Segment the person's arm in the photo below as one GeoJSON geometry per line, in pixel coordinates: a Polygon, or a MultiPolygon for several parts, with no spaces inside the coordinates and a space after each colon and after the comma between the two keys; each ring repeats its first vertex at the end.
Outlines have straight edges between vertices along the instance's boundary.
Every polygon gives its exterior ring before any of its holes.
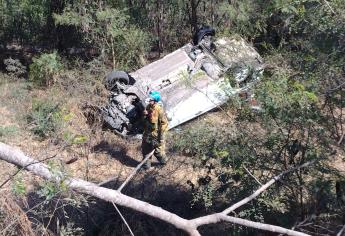
{"type": "Polygon", "coordinates": [[[165,138],[165,134],[168,129],[168,120],[164,111],[162,110],[164,109],[160,109],[159,114],[159,118],[158,116],[159,121],[159,125],[158,129],[159,129],[158,135],[159,141],[163,141],[165,138]]]}

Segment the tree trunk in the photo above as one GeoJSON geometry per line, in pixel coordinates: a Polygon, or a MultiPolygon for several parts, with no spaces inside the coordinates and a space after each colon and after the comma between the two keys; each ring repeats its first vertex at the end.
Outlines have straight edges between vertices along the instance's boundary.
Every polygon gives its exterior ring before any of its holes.
{"type": "Polygon", "coordinates": [[[200,0],[190,0],[191,8],[191,25],[194,33],[195,32],[198,30],[198,25],[197,12],[197,8],[200,2],[200,0]]]}

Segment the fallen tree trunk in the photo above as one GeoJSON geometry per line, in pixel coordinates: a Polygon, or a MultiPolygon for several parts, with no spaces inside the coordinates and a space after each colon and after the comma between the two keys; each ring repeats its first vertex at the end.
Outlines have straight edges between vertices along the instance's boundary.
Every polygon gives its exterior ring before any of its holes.
{"type": "Polygon", "coordinates": [[[305,236],[306,234],[277,226],[260,223],[234,217],[228,216],[224,213],[217,213],[210,215],[189,220],[182,218],[175,214],[148,203],[128,196],[123,194],[118,191],[101,187],[95,184],[79,179],[66,177],[62,179],[60,175],[55,175],[49,170],[48,166],[27,156],[21,151],[0,142],[0,159],[18,166],[23,167],[29,171],[48,180],[60,183],[63,181],[69,188],[95,197],[119,205],[138,211],[164,221],[188,233],[192,236],[200,235],[197,229],[199,226],[224,221],[242,225],[262,230],[280,233],[293,236],[305,236]]]}

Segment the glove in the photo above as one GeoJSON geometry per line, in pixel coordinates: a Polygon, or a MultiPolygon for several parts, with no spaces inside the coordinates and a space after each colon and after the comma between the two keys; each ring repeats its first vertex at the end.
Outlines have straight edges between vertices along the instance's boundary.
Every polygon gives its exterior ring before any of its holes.
{"type": "Polygon", "coordinates": [[[159,134],[158,138],[159,142],[159,144],[160,144],[164,143],[165,139],[165,135],[166,134],[163,133],[159,134]]]}
{"type": "Polygon", "coordinates": [[[160,146],[160,141],[156,139],[153,139],[152,141],[152,145],[155,149],[156,148],[160,146]]]}

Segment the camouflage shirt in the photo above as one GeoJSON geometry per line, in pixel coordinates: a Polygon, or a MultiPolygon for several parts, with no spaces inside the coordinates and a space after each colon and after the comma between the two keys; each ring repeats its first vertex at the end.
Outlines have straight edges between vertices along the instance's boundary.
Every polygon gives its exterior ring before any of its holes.
{"type": "Polygon", "coordinates": [[[153,139],[158,140],[164,139],[164,135],[168,128],[168,122],[167,118],[163,109],[159,104],[156,103],[152,105],[150,104],[146,107],[147,115],[145,116],[144,123],[144,129],[143,138],[147,140],[153,139]]]}

